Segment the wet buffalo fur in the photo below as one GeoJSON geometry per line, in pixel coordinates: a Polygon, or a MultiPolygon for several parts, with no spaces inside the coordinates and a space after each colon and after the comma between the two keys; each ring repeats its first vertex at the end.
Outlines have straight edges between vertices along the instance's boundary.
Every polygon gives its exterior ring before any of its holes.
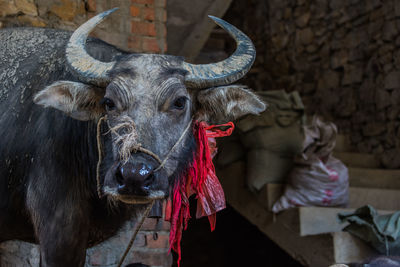
{"type": "MultiPolygon", "coordinates": [[[[19,29],[15,34],[21,34],[21,44],[17,43],[15,50],[8,53],[10,58],[15,51],[18,60],[17,52],[26,53],[29,57],[15,65],[13,59],[4,58],[0,51],[0,212],[0,242],[17,239],[40,244],[42,266],[83,266],[86,248],[99,243],[114,235],[126,221],[141,212],[142,207],[138,205],[132,206],[113,201],[106,197],[99,199],[96,190],[96,165],[98,157],[96,141],[96,122],[75,120],[55,109],[45,109],[31,102],[34,94],[57,80],[67,80],[76,81],[66,66],[64,56],[64,46],[71,33],[51,30],[37,30],[36,36],[31,29],[19,29]],[[26,75],[24,79],[9,78],[1,80],[1,73],[17,73],[26,75]],[[39,46],[30,48],[26,43],[28,38],[34,42],[36,37],[39,46]],[[10,83],[10,79],[16,79],[15,84],[10,83]],[[37,50],[25,52],[20,49],[37,50]],[[39,51],[41,56],[35,56],[39,51]],[[47,40],[59,40],[56,42],[47,40]]],[[[124,52],[98,40],[90,39],[87,46],[90,53],[101,60],[108,61],[124,52]]],[[[185,142],[187,146],[180,156],[178,170],[182,170],[191,160],[194,147],[193,136],[189,134],[185,142]]],[[[7,30],[1,30],[0,35],[0,43],[11,46],[7,30]]],[[[105,157],[102,168],[107,169],[111,164],[111,160],[105,157]]],[[[105,154],[110,156],[111,147],[105,146],[105,154]]],[[[179,177],[180,173],[172,176],[179,177]]]]}

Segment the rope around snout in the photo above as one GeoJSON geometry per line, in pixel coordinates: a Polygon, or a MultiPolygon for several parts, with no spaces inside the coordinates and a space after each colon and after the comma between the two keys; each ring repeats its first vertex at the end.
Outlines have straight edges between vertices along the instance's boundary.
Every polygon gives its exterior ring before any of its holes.
{"type": "MultiPolygon", "coordinates": [[[[163,168],[170,157],[172,153],[178,146],[182,141],[191,127],[193,119],[193,117],[191,117],[190,121],[182,133],[180,137],[174,145],[169,151],[166,156],[162,161],[159,156],[151,151],[140,146],[136,146],[132,149],[136,152],[138,151],[149,155],[157,161],[160,165],[153,171],[156,172],[163,168]]],[[[103,149],[101,139],[101,125],[103,121],[107,119],[107,114],[99,119],[97,126],[97,132],[96,136],[97,140],[98,159],[96,170],[97,193],[100,199],[103,195],[101,191],[100,176],[100,169],[103,158],[103,149]]]]}
{"type": "MultiPolygon", "coordinates": [[[[169,151],[166,156],[162,161],[155,153],[140,146],[135,146],[134,150],[135,152],[139,151],[145,153],[149,155],[159,162],[159,166],[153,171],[155,172],[159,170],[164,167],[167,161],[170,157],[172,153],[178,146],[182,141],[191,127],[193,119],[193,116],[190,121],[182,133],[180,137],[177,141],[169,151]]],[[[100,169],[103,158],[103,149],[101,139],[101,125],[103,121],[107,119],[107,114],[99,119],[97,126],[97,131],[96,136],[97,142],[98,156],[98,160],[96,168],[97,193],[100,199],[103,195],[101,190],[100,177],[100,169]]],[[[147,207],[138,225],[135,230],[127,247],[118,265],[116,266],[121,267],[135,240],[137,235],[141,228],[145,220],[148,216],[156,200],[152,200],[147,207]]]]}
{"type": "Polygon", "coordinates": [[[172,153],[175,149],[181,142],[190,128],[192,124],[193,118],[192,116],[190,120],[190,121],[187,126],[182,133],[180,137],[174,145],[167,154],[163,161],[160,164],[154,171],[155,172],[159,170],[164,167],[164,166],[172,153]]]}
{"type": "MultiPolygon", "coordinates": [[[[103,151],[101,139],[101,126],[102,122],[106,120],[107,116],[106,114],[105,116],[101,117],[98,122],[97,125],[97,134],[96,134],[98,153],[98,160],[96,168],[96,172],[97,192],[100,199],[103,195],[101,191],[100,176],[100,169],[103,158],[103,151]]],[[[134,147],[134,151],[137,151],[145,153],[149,155],[155,159],[160,165],[157,169],[158,169],[165,164],[155,153],[140,146],[134,147]]]]}
{"type": "MultiPolygon", "coordinates": [[[[106,116],[102,116],[99,120],[97,124],[97,133],[98,157],[99,157],[96,168],[96,172],[97,192],[100,199],[102,196],[100,181],[100,168],[103,156],[103,152],[101,140],[101,124],[105,119],[106,116]]],[[[133,234],[130,241],[127,246],[122,256],[118,265],[118,267],[121,267],[135,240],[145,220],[148,216],[156,200],[152,200],[150,204],[149,204],[144,212],[142,217],[133,234]]]]}
{"type": "Polygon", "coordinates": [[[101,140],[101,123],[105,120],[106,116],[104,116],[100,118],[97,124],[97,131],[96,136],[97,142],[98,156],[98,160],[96,168],[96,175],[97,191],[98,197],[101,198],[102,196],[100,180],[100,169],[103,156],[103,150],[101,140]]]}

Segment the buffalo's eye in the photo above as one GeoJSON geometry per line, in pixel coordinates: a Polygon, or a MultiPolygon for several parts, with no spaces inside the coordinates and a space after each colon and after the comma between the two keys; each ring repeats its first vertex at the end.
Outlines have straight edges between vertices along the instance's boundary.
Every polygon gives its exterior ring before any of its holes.
{"type": "Polygon", "coordinates": [[[107,111],[110,111],[115,109],[115,105],[114,101],[108,98],[103,98],[100,103],[102,105],[104,105],[107,111]]]}
{"type": "Polygon", "coordinates": [[[181,96],[183,97],[178,97],[174,102],[172,106],[173,109],[183,110],[184,109],[186,105],[187,99],[185,96],[181,96]]]}

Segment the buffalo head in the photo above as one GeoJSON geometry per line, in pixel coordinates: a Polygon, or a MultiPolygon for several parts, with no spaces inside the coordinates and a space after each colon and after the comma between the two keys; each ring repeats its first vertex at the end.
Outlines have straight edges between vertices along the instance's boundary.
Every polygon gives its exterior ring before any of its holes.
{"type": "Polygon", "coordinates": [[[237,41],[237,48],[233,55],[223,61],[211,64],[197,65],[186,63],[180,57],[152,54],[128,54],[120,57],[112,62],[102,62],[90,56],[85,49],[85,42],[91,30],[114,10],[110,10],[100,14],[80,26],[72,35],[66,49],[66,58],[70,68],[81,82],[65,81],[55,82],[38,93],[33,102],[46,107],[51,107],[62,111],[75,119],[85,121],[104,121],[100,131],[105,153],[103,162],[102,191],[107,194],[122,201],[131,203],[146,202],[152,199],[168,196],[170,182],[190,163],[193,154],[194,140],[191,130],[192,120],[214,123],[225,122],[247,114],[257,114],[265,109],[265,104],[254,94],[244,86],[228,85],[239,79],[249,70],[255,59],[255,49],[249,38],[233,26],[218,18],[210,17],[237,41]]]}

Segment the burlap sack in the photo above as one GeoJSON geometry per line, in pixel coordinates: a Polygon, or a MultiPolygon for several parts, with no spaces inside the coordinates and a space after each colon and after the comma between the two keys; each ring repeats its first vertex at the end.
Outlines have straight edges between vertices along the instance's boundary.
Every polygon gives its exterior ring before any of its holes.
{"type": "Polygon", "coordinates": [[[297,92],[293,92],[289,94],[282,90],[277,91],[270,91],[258,93],[262,99],[269,105],[268,109],[258,116],[250,115],[238,121],[236,125],[240,133],[240,140],[247,151],[247,183],[250,189],[258,191],[267,183],[281,183],[285,182],[287,175],[291,168],[293,162],[294,156],[302,151],[303,135],[302,130],[302,126],[304,119],[304,107],[297,92]]]}

